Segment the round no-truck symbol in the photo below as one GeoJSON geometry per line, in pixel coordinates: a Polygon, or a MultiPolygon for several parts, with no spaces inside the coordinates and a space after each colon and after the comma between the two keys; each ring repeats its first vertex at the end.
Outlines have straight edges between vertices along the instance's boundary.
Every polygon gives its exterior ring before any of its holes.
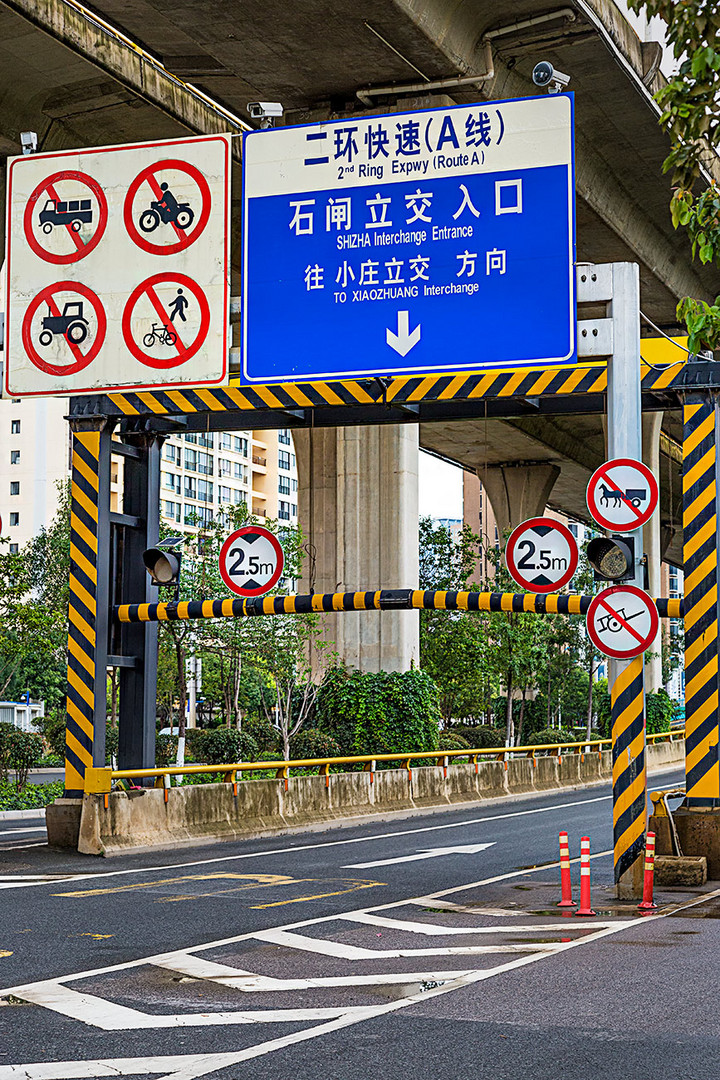
{"type": "Polygon", "coordinates": [[[152,276],[139,284],[131,294],[125,306],[122,319],[122,331],[125,344],[132,355],[144,365],[157,369],[168,369],[177,367],[191,359],[202,346],[207,336],[210,322],[210,308],[204,292],[194,280],[176,271],[152,276]]]}
{"type": "Polygon", "coordinates": [[[47,286],[30,303],[23,318],[22,337],[25,352],[33,364],[45,373],[60,377],[72,375],[85,369],[97,356],[104,342],[107,322],[104,308],[98,296],[84,284],[71,281],[62,281],[47,286]]]}
{"type": "Polygon", "coordinates": [[[220,573],[226,585],[236,594],[246,597],[260,596],[272,589],[280,579],[284,564],[283,550],[277,537],[265,527],[254,525],[248,525],[232,533],[224,543],[220,553],[219,562],[220,573]]]}
{"type": "Polygon", "coordinates": [[[179,159],[167,159],[153,163],[141,171],[130,184],[124,203],[124,223],[129,236],[138,247],[151,254],[172,255],[184,251],[199,237],[208,222],[212,200],[208,181],[195,165],[179,159]]]}
{"type": "Polygon", "coordinates": [[[41,181],[29,197],[24,213],[23,226],[26,239],[31,250],[43,260],[55,264],[67,264],[79,261],[91,252],[101,240],[107,224],[108,210],[106,197],[98,182],[87,174],[70,169],[55,173],[41,181]]]}

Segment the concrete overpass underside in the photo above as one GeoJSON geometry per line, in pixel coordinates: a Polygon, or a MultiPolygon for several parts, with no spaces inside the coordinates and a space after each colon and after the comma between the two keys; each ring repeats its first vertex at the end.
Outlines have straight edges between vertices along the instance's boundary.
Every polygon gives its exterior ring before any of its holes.
{"type": "MultiPolygon", "coordinates": [[[[545,58],[571,75],[576,105],[577,246],[580,262],[634,261],[640,265],[642,311],[665,330],[677,332],[676,303],[686,293],[711,300],[720,290],[718,271],[692,262],[686,235],[674,232],[669,217],[670,181],[660,168],[669,148],[651,95],[661,87],[659,45],[642,43],[611,0],[506,0],[501,6],[492,0],[335,0],[330,7],[315,0],[265,0],[264,4],[232,0],[96,0],[91,11],[70,0],[0,0],[0,155],[18,153],[20,130],[38,130],[41,150],[171,137],[184,133],[240,129],[248,100],[282,100],[290,123],[383,111],[535,94],[530,75],[535,62],[545,58]],[[433,88],[434,81],[477,75],[477,85],[433,88]]],[[[531,407],[524,416],[420,424],[420,444],[481,472],[497,465],[552,464],[561,469],[550,494],[550,505],[583,519],[586,480],[605,454],[601,416],[535,416],[531,407]]],[[[665,413],[661,435],[662,520],[669,559],[680,562],[679,413],[665,413]]],[[[235,176],[234,228],[239,220],[240,175],[235,176]]],[[[398,460],[410,461],[404,436],[398,435],[398,460]]]]}

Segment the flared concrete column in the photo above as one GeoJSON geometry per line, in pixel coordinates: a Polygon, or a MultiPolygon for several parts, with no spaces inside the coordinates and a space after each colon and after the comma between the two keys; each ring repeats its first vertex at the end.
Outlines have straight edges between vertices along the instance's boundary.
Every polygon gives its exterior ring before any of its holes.
{"type": "MultiPolygon", "coordinates": [[[[326,592],[418,587],[418,426],[409,424],[331,429],[299,430],[294,432],[299,482],[299,520],[313,553],[306,565],[302,591],[326,592]]],[[[354,612],[322,616],[327,638],[345,663],[362,671],[403,671],[419,661],[419,613],[403,612],[354,612]]]]}
{"type": "MultiPolygon", "coordinates": [[[[650,520],[643,528],[643,547],[648,559],[648,582],[650,595],[656,597],[660,595],[661,585],[661,567],[662,557],[660,512],[659,508],[650,520]]],[[[643,413],[642,421],[643,433],[643,461],[653,472],[659,483],[660,479],[660,434],[663,416],[662,412],[643,413]]],[[[645,691],[657,691],[662,685],[661,629],[650,649],[655,655],[645,663],[645,691]]]]}
{"type": "Polygon", "coordinates": [[[560,473],[560,467],[551,463],[503,465],[479,469],[478,474],[490,500],[501,539],[505,530],[513,529],[525,520],[543,514],[551,491],[560,473]]]}

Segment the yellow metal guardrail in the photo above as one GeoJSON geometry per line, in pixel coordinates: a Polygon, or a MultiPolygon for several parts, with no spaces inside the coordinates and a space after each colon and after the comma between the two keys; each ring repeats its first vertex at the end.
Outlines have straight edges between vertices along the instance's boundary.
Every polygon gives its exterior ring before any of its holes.
{"type": "MultiPolygon", "coordinates": [[[[286,789],[291,768],[316,768],[329,785],[331,767],[342,765],[364,765],[364,771],[369,772],[372,784],[377,763],[399,761],[411,776],[413,761],[432,759],[447,772],[451,758],[466,758],[478,771],[478,758],[492,758],[505,763],[515,755],[530,758],[534,765],[537,754],[556,751],[559,758],[564,751],[580,753],[582,761],[586,753],[599,752],[611,746],[611,738],[529,746],[429,751],[320,758],[231,763],[218,765],[190,765],[118,770],[108,767],[87,769],[85,775],[85,793],[90,794],[109,794],[115,781],[155,777],[155,786],[164,788],[167,793],[172,775],[212,774],[223,775],[223,782],[232,783],[235,792],[238,773],[275,770],[276,778],[285,780],[286,789]]],[[[675,730],[664,733],[647,735],[648,743],[684,738],[684,730],[675,730]]]]}

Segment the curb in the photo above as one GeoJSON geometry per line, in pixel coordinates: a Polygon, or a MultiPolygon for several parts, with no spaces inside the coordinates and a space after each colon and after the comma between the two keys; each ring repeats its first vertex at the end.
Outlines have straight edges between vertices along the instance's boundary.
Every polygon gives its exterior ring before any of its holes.
{"type": "Polygon", "coordinates": [[[33,809],[0,811],[0,821],[7,820],[15,820],[35,818],[45,815],[45,807],[40,807],[33,809]]]}

